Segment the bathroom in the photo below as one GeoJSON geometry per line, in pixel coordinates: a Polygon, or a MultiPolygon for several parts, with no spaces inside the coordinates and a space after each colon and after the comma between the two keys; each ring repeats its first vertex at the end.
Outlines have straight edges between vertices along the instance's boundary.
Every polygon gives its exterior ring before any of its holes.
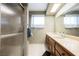
{"type": "MultiPolygon", "coordinates": [[[[42,55],[47,56],[58,56],[52,52],[52,48],[51,44],[46,43],[47,37],[53,38],[52,39],[56,42],[54,43],[58,43],[59,46],[65,47],[63,48],[68,51],[65,51],[72,54],[71,55],[79,55],[79,53],[75,53],[78,52],[79,52],[79,50],[71,49],[73,47],[69,48],[67,47],[71,47],[69,45],[66,47],[63,46],[65,46],[64,42],[63,44],[64,40],[68,38],[69,40],[66,42],[72,43],[76,44],[72,46],[74,46],[79,44],[79,3],[1,3],[0,6],[1,11],[0,9],[1,16],[0,17],[1,17],[0,22],[1,27],[0,28],[0,56],[44,56],[42,55]],[[58,41],[54,40],[56,39],[60,40],[58,41]],[[56,35],[57,35],[57,37],[53,36],[56,35]],[[47,55],[44,53],[48,53],[47,55]],[[71,51],[69,50],[70,48],[71,50],[71,51]],[[59,43],[61,43],[62,41],[62,44],[59,43]],[[77,40],[77,44],[76,42],[77,40]],[[60,41],[61,39],[61,42],[60,41]],[[71,42],[70,41],[71,39],[71,42]],[[72,52],[73,51],[75,52],[72,52]],[[51,55],[48,55],[49,54],[51,55]]],[[[62,56],[60,52],[59,54],[62,56]]],[[[78,48],[79,46],[75,47],[78,48]]],[[[69,53],[68,57],[70,55],[70,54],[69,53]]]]}

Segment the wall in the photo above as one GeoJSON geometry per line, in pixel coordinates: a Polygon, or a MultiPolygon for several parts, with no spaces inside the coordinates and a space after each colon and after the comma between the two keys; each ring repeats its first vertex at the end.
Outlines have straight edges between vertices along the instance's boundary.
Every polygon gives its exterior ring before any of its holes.
{"type": "Polygon", "coordinates": [[[31,31],[32,29],[32,34],[33,36],[29,38],[28,39],[30,43],[44,43],[45,39],[46,32],[53,32],[51,33],[56,32],[63,32],[70,35],[79,36],[79,29],[68,29],[64,28],[63,17],[64,16],[61,16],[57,18],[56,17],[54,21],[54,16],[46,16],[45,19],[45,28],[41,29],[32,28],[31,31]],[[55,20],[55,25],[54,23],[55,20]]]}
{"type": "MultiPolygon", "coordinates": [[[[0,37],[1,35],[1,8],[0,10],[0,37]]],[[[0,39],[0,50],[1,48],[1,37],[0,39]]]]}
{"type": "Polygon", "coordinates": [[[44,43],[46,34],[46,32],[54,32],[54,17],[52,16],[45,16],[45,27],[40,29],[36,28],[32,28],[31,31],[32,29],[32,34],[33,36],[29,38],[28,39],[30,43],[44,43]]]}
{"type": "Polygon", "coordinates": [[[29,22],[29,11],[28,7],[26,7],[22,16],[22,20],[23,30],[24,39],[23,40],[23,55],[26,56],[27,56],[28,52],[27,54],[28,51],[28,49],[29,41],[27,39],[27,29],[29,25],[28,26],[29,22]]]}
{"type": "Polygon", "coordinates": [[[75,29],[70,29],[64,28],[64,16],[59,16],[61,17],[55,18],[55,24],[56,22],[55,26],[56,32],[63,32],[70,35],[79,36],[79,28],[75,29]]]}

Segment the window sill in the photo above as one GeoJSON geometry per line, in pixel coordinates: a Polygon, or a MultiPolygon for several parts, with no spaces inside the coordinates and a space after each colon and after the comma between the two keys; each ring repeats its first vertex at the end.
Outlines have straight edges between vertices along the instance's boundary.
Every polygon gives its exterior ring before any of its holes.
{"type": "Polygon", "coordinates": [[[31,28],[36,29],[42,29],[46,27],[44,26],[39,26],[41,27],[36,26],[35,27],[31,27],[31,28]]]}

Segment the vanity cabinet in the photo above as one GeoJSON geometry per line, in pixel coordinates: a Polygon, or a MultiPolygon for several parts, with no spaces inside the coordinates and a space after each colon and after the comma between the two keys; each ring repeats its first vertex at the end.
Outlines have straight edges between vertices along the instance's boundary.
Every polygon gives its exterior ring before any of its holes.
{"type": "Polygon", "coordinates": [[[60,56],[59,52],[56,50],[55,51],[55,56],[60,56]]]}
{"type": "Polygon", "coordinates": [[[55,55],[59,55],[58,54],[61,56],[71,56],[71,54],[67,51],[65,50],[67,49],[65,49],[60,45],[57,43],[56,42],[55,49],[55,55]]]}
{"type": "Polygon", "coordinates": [[[60,56],[73,56],[73,54],[72,54],[64,48],[59,44],[52,38],[50,36],[46,35],[46,46],[48,50],[51,54],[51,55],[60,56]]]}
{"type": "Polygon", "coordinates": [[[46,45],[47,49],[51,54],[52,56],[54,53],[55,42],[56,41],[52,40],[52,38],[46,35],[46,45]]]}

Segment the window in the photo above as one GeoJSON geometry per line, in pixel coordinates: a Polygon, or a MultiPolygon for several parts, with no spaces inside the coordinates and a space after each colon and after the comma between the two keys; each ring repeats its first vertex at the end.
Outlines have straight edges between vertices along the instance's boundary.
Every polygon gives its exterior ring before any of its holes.
{"type": "Polygon", "coordinates": [[[43,15],[32,15],[31,22],[31,27],[34,28],[44,28],[45,22],[45,16],[43,15]]]}
{"type": "Polygon", "coordinates": [[[64,17],[64,22],[65,28],[79,28],[78,22],[79,24],[78,18],[79,16],[77,15],[68,15],[64,17]]]}
{"type": "Polygon", "coordinates": [[[64,17],[64,24],[67,25],[73,25],[73,26],[77,24],[76,22],[76,20],[77,22],[76,17],[64,17]]]}

